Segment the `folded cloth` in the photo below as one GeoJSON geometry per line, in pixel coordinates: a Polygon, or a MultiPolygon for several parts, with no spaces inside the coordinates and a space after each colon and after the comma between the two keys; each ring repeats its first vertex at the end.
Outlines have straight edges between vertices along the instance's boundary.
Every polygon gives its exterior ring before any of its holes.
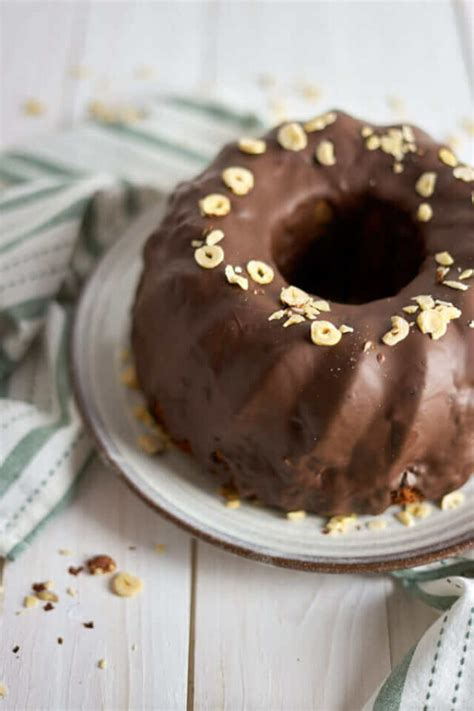
{"type": "Polygon", "coordinates": [[[215,104],[175,98],[151,102],[146,118],[134,124],[91,122],[19,150],[9,150],[0,157],[0,179],[4,185],[0,200],[0,556],[15,557],[38,527],[62,506],[93,456],[93,447],[83,427],[72,397],[68,373],[68,337],[75,303],[80,287],[99,257],[116,238],[120,236],[128,222],[160,196],[164,195],[180,180],[193,176],[211,160],[218,146],[262,127],[255,117],[232,111],[215,104]]]}
{"type": "MultiPolygon", "coordinates": [[[[146,118],[129,126],[122,123],[89,123],[22,149],[5,151],[0,160],[0,178],[4,188],[0,197],[0,557],[15,558],[38,529],[64,504],[94,455],[93,447],[84,430],[72,397],[68,373],[68,338],[74,306],[80,287],[101,254],[122,233],[128,222],[182,179],[192,176],[207,164],[219,145],[262,128],[260,121],[252,115],[243,115],[216,104],[173,98],[154,101],[146,118]]],[[[445,612],[378,690],[365,708],[387,711],[394,709],[459,710],[471,708],[474,695],[474,642],[470,639],[474,614],[474,561],[465,558],[396,574],[405,586],[445,612]]]]}

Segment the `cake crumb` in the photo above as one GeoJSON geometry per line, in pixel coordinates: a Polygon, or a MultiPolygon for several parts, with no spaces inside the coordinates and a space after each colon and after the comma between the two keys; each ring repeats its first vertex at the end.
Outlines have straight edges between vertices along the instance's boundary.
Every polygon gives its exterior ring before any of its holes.
{"type": "Polygon", "coordinates": [[[123,370],[120,377],[121,383],[128,387],[132,389],[137,389],[139,387],[135,369],[132,365],[123,370]]]}
{"type": "Polygon", "coordinates": [[[35,596],[31,595],[27,595],[24,599],[23,604],[24,607],[28,609],[32,608],[37,606],[38,602],[38,598],[35,596]]]}
{"type": "Polygon", "coordinates": [[[63,549],[59,549],[58,551],[59,555],[66,556],[70,556],[74,553],[69,549],[65,548],[63,549]]]}
{"type": "Polygon", "coordinates": [[[98,662],[98,667],[103,670],[105,670],[107,667],[107,661],[104,659],[100,659],[98,662]]]}
{"type": "Polygon", "coordinates": [[[0,682],[0,699],[5,699],[8,693],[8,688],[5,682],[0,682]]]}
{"type": "Polygon", "coordinates": [[[76,597],[77,595],[77,589],[71,586],[66,589],[67,594],[72,597],[76,597]]]}
{"type": "Polygon", "coordinates": [[[44,103],[40,100],[36,98],[31,97],[26,100],[23,105],[23,113],[28,116],[35,117],[40,116],[45,113],[46,107],[44,103]]]}

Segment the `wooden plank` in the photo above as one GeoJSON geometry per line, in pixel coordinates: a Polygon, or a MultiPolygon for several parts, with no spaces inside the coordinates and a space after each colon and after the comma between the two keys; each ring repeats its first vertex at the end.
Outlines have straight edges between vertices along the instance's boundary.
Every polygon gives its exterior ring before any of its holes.
{"type": "Polygon", "coordinates": [[[387,583],[383,577],[322,575],[283,570],[255,563],[199,544],[196,606],[195,709],[243,709],[293,710],[312,709],[359,709],[390,670],[390,654],[387,635],[386,598],[387,583]]]}
{"type": "Polygon", "coordinates": [[[9,686],[8,709],[23,711],[40,709],[122,709],[135,708],[182,709],[186,707],[190,593],[190,541],[188,537],[148,508],[113,474],[98,462],[90,471],[73,503],[49,525],[17,562],[5,565],[5,610],[0,622],[0,677],[9,686]],[[144,580],[144,590],[138,598],[126,599],[115,596],[108,589],[109,578],[82,574],[76,577],[67,574],[67,566],[82,563],[87,557],[100,553],[111,555],[121,568],[138,575],[144,580]],[[60,600],[54,610],[45,613],[41,607],[16,614],[32,583],[53,579],[60,600]],[[72,585],[78,588],[77,598],[66,595],[66,588],[72,585]],[[74,555],[66,557],[58,554],[60,548],[72,549],[74,555]],[[109,662],[106,670],[98,669],[97,663],[103,657],[109,662]],[[160,554],[153,549],[156,543],[165,545],[166,551],[160,554]],[[83,622],[94,621],[94,629],[83,628],[83,622]],[[16,655],[11,650],[17,645],[21,647],[16,655]],[[58,636],[64,638],[63,646],[57,643],[58,636]]]}
{"type": "Polygon", "coordinates": [[[207,8],[205,3],[179,2],[166,1],[157,3],[94,3],[90,4],[84,44],[76,60],[85,72],[85,78],[77,83],[73,115],[76,120],[84,114],[91,100],[98,100],[111,104],[141,105],[146,102],[146,98],[159,92],[188,92],[198,89],[202,78],[203,61],[208,62],[208,46],[211,36],[206,32],[207,8]]]}
{"type": "Polygon", "coordinates": [[[68,86],[72,81],[70,74],[70,53],[80,29],[87,3],[75,2],[27,2],[2,2],[1,43],[2,61],[1,118],[0,141],[3,145],[20,142],[59,128],[64,122],[67,107],[65,102],[68,86]],[[44,105],[44,112],[37,116],[27,115],[24,110],[24,103],[31,98],[39,100],[44,105]]]}
{"type": "Polygon", "coordinates": [[[376,121],[392,121],[400,114],[392,105],[403,102],[405,116],[441,137],[456,129],[458,121],[471,107],[464,63],[456,32],[456,21],[451,3],[447,0],[431,3],[416,1],[408,3],[390,0],[383,2],[340,2],[222,3],[219,9],[216,91],[248,105],[258,105],[257,92],[248,89],[262,74],[276,79],[276,86],[262,93],[284,104],[292,115],[308,115],[316,110],[334,106],[376,121]],[[318,86],[322,92],[322,99],[316,104],[301,100],[301,84],[306,81],[318,86]]]}

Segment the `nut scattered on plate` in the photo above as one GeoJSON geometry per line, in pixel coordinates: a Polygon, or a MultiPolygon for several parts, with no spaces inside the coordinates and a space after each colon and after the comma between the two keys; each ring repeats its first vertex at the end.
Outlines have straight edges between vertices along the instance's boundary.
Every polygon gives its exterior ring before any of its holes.
{"type": "Polygon", "coordinates": [[[457,508],[465,502],[465,496],[463,492],[456,490],[446,495],[441,499],[440,506],[442,510],[449,510],[457,508]]]}
{"type": "Polygon", "coordinates": [[[304,510],[293,510],[295,511],[290,511],[286,513],[286,518],[291,521],[296,521],[303,520],[306,516],[306,511],[304,510]]]}

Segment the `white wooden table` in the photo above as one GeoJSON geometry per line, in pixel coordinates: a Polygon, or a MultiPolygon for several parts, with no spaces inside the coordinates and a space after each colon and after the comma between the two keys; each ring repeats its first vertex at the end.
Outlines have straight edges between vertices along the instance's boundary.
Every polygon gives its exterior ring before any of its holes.
{"type": "MultiPolygon", "coordinates": [[[[3,612],[0,617],[0,678],[10,689],[0,707],[17,711],[47,709],[173,709],[295,711],[305,710],[356,711],[436,616],[434,612],[396,587],[388,576],[330,576],[279,570],[243,560],[195,541],[149,509],[98,461],[82,482],[74,499],[16,562],[5,565],[3,612]],[[143,594],[127,601],[110,595],[105,578],[69,575],[66,568],[102,551],[146,581],[143,594]],[[61,599],[54,611],[30,610],[16,616],[32,582],[53,579],[61,599]],[[65,594],[71,584],[79,589],[76,598],[65,594]],[[102,657],[109,663],[104,671],[96,665],[102,657]],[[58,549],[71,549],[71,557],[60,556],[58,549]],[[165,545],[164,553],[155,552],[156,543],[165,545]],[[93,619],[94,630],[82,625],[93,619]]],[[[297,105],[300,82],[312,82],[323,89],[322,109],[331,104],[388,119],[400,102],[381,102],[381,97],[401,97],[409,114],[442,137],[451,134],[464,141],[459,150],[473,160],[460,120],[471,117],[474,80],[472,68],[472,4],[443,2],[213,3],[9,2],[2,3],[2,143],[21,142],[80,120],[90,99],[127,100],[164,89],[200,92],[222,97],[255,96],[256,77],[269,74],[278,80],[269,100],[297,105]],[[37,117],[24,115],[20,106],[30,97],[44,101],[45,112],[37,117]]]]}

